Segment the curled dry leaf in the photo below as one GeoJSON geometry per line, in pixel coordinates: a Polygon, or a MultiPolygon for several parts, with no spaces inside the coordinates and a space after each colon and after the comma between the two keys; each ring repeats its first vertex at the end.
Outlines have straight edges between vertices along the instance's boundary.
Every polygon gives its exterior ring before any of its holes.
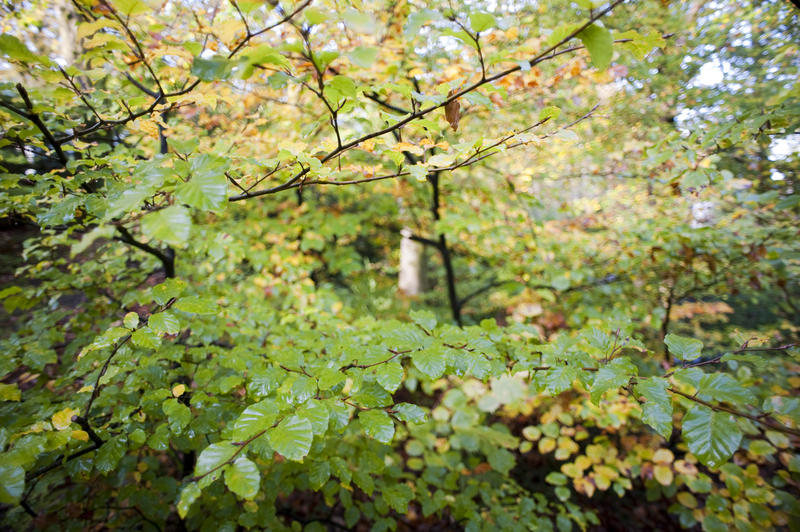
{"type": "MultiPolygon", "coordinates": [[[[454,131],[457,131],[460,118],[460,105],[457,100],[453,100],[445,105],[445,117],[448,122],[454,131]]],[[[448,93],[448,98],[455,94],[456,90],[454,89],[448,93]]]]}

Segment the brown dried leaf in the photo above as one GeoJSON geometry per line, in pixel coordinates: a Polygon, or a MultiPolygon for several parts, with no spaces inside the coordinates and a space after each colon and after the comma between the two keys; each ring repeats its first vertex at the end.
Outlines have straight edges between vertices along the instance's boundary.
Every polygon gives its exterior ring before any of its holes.
{"type": "MultiPolygon", "coordinates": [[[[458,126],[460,118],[460,105],[457,100],[453,100],[445,105],[445,117],[448,122],[454,131],[457,131],[458,126]]],[[[448,98],[455,94],[456,90],[454,89],[448,93],[448,98]]]]}

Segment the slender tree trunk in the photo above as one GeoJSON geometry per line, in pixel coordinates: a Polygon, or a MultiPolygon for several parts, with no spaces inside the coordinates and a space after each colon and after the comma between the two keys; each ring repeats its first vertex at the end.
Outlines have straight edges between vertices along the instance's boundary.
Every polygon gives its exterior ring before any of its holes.
{"type": "Polygon", "coordinates": [[[401,231],[402,237],[400,248],[400,258],[398,287],[405,294],[409,296],[415,296],[425,291],[426,287],[425,278],[426,263],[425,250],[423,244],[413,240],[411,230],[406,228],[401,231]]]}
{"type": "Polygon", "coordinates": [[[58,27],[58,41],[59,45],[58,54],[60,58],[64,61],[65,66],[72,66],[75,61],[76,54],[77,36],[76,32],[77,24],[74,18],[74,10],[70,0],[54,0],[53,6],[58,27]]]}
{"type": "MultiPolygon", "coordinates": [[[[438,234],[438,250],[441,256],[445,271],[449,304],[453,318],[459,327],[462,327],[461,306],[457,296],[456,283],[456,279],[450,251],[444,233],[438,234]]],[[[440,210],[440,198],[439,173],[436,172],[429,175],[428,179],[432,188],[431,210],[435,223],[441,219],[440,210]]]]}

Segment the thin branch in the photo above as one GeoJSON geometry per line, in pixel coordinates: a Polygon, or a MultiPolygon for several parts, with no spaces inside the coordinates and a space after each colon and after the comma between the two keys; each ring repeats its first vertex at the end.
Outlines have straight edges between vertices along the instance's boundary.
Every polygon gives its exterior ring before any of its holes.
{"type": "Polygon", "coordinates": [[[767,415],[754,415],[744,412],[722,405],[711,403],[672,387],[670,387],[666,390],[674,394],[679,395],[689,400],[707,407],[715,411],[728,413],[738,417],[745,418],[773,430],[798,437],[800,437],[800,430],[793,429],[777,422],[767,415]]]}
{"type": "Polygon", "coordinates": [[[742,347],[732,351],[727,351],[710,359],[683,365],[672,370],[663,376],[665,378],[672,376],[678,369],[684,369],[719,363],[726,354],[737,354],[745,352],[758,352],[785,351],[794,347],[800,346],[800,343],[791,343],[779,346],[771,347],[748,347],[748,342],[743,343],[742,347]]]}
{"type": "MultiPolygon", "coordinates": [[[[298,182],[310,169],[304,168],[296,173],[289,181],[277,186],[252,193],[229,197],[229,201],[239,201],[262,195],[275,193],[285,190],[302,186],[305,187],[315,185],[329,185],[338,186],[359,184],[401,177],[410,175],[409,171],[400,171],[392,174],[342,181],[318,180],[298,182]]],[[[462,161],[449,166],[429,169],[429,174],[436,172],[452,171],[463,167],[470,166],[499,153],[498,151],[489,151],[512,138],[548,121],[547,118],[516,133],[507,136],[491,145],[482,148],[462,161]],[[483,154],[477,158],[477,154],[483,154]]],[[[564,130],[590,117],[598,107],[597,105],[587,113],[578,119],[556,131],[564,130]]],[[[511,149],[529,144],[531,141],[522,141],[506,146],[506,149],[511,149]]],[[[541,139],[550,138],[555,132],[539,137],[541,139]]]]}
{"type": "Polygon", "coordinates": [[[21,83],[17,83],[16,88],[23,100],[28,110],[27,116],[23,115],[10,106],[4,105],[6,107],[16,112],[33,122],[42,133],[47,141],[55,151],[59,160],[63,165],[67,165],[67,158],[61,148],[60,143],[56,140],[39,115],[34,111],[34,107],[26,90],[21,83]]]}
{"type": "Polygon", "coordinates": [[[345,372],[350,369],[355,368],[365,369],[380,365],[389,362],[397,357],[411,352],[412,350],[397,351],[392,349],[388,349],[388,351],[394,354],[392,356],[382,361],[370,364],[360,364],[352,363],[342,367],[339,371],[345,372]]]}
{"type": "Polygon", "coordinates": [[[106,0],[101,0],[101,2],[109,11],[125,31],[135,48],[134,52],[144,65],[150,74],[158,88],[159,100],[164,94],[164,90],[158,77],[147,60],[144,50],[128,24],[120,16],[114,7],[109,4],[106,0]]]}
{"type": "MultiPolygon", "coordinates": [[[[93,403],[99,395],[100,389],[100,381],[107,371],[111,362],[121,347],[127,343],[131,338],[134,333],[129,333],[116,343],[116,344],[107,358],[96,378],[91,395],[84,410],[84,418],[88,419],[93,403]]],[[[171,298],[162,308],[153,313],[153,314],[167,310],[175,303],[176,298],[171,298]]],[[[137,330],[144,326],[144,321],[137,326],[137,330]]]]}
{"type": "MultiPolygon", "coordinates": [[[[322,164],[327,162],[344,152],[359,145],[368,140],[385,135],[401,128],[407,124],[445,106],[463,96],[486,84],[504,77],[521,70],[521,64],[515,66],[488,77],[483,78],[460,90],[455,92],[441,102],[420,110],[385,128],[361,136],[334,149],[321,159],[322,164]]],[[[572,39],[599,19],[606,15],[625,0],[616,0],[604,9],[592,15],[588,21],[581,25],[559,41],[531,59],[528,63],[532,66],[557,56],[556,49],[572,39]]],[[[229,201],[238,201],[281,191],[290,188],[311,170],[306,167],[281,185],[243,195],[229,197],[229,201]]]]}
{"type": "Polygon", "coordinates": [[[114,236],[115,240],[128,244],[154,256],[160,260],[165,271],[165,277],[170,278],[175,277],[174,255],[169,254],[162,251],[147,244],[135,240],[130,232],[123,225],[117,225],[116,227],[121,236],[114,236]]]}
{"type": "Polygon", "coordinates": [[[242,12],[236,0],[230,0],[230,2],[233,6],[241,19],[246,31],[246,35],[249,36],[251,35],[251,31],[246,18],[242,12]]]}

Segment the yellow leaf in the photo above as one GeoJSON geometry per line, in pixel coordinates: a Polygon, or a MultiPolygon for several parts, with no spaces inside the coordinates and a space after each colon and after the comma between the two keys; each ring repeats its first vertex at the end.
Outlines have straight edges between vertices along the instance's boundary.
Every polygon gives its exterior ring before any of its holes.
{"type": "Polygon", "coordinates": [[[600,445],[588,445],[586,448],[586,454],[593,462],[597,463],[601,462],[604,454],[606,450],[600,445]]]}
{"type": "Polygon", "coordinates": [[[619,477],[619,473],[613,469],[607,466],[599,465],[601,466],[595,466],[594,470],[596,474],[609,479],[610,480],[615,480],[619,477]]]}
{"type": "Polygon", "coordinates": [[[60,411],[53,415],[51,421],[54,427],[58,430],[63,430],[70,427],[72,421],[72,417],[80,412],[76,409],[72,408],[67,408],[60,411]]]}
{"type": "Polygon", "coordinates": [[[654,476],[657,481],[661,484],[665,486],[672,484],[674,478],[672,470],[669,466],[661,465],[657,465],[654,469],[654,476]]]}
{"type": "Polygon", "coordinates": [[[562,461],[568,459],[570,455],[569,451],[567,449],[561,448],[557,448],[555,454],[555,458],[562,461]]]}
{"type": "Polygon", "coordinates": [[[568,456],[571,454],[578,452],[579,448],[578,444],[574,442],[571,438],[562,436],[558,438],[557,447],[566,451],[568,456]]]}
{"type": "Polygon", "coordinates": [[[581,492],[585,494],[589,497],[592,497],[595,491],[596,487],[594,483],[588,478],[583,477],[575,480],[574,483],[576,491],[581,492]]]}
{"type": "Polygon", "coordinates": [[[184,384],[178,384],[172,388],[172,393],[175,398],[180,397],[184,393],[186,388],[184,384]]]}
{"type": "Polygon", "coordinates": [[[21,392],[17,384],[0,384],[0,401],[21,401],[21,392]]]}
{"type": "Polygon", "coordinates": [[[561,466],[561,472],[565,475],[569,477],[577,479],[582,476],[582,470],[574,463],[566,463],[561,466]]]}
{"type": "Polygon", "coordinates": [[[575,463],[576,467],[582,471],[588,469],[592,465],[592,461],[588,456],[581,455],[576,458],[575,463]]]}
{"type": "Polygon", "coordinates": [[[82,23],[77,26],[76,37],[78,40],[90,36],[100,29],[107,27],[118,28],[119,25],[108,19],[103,18],[93,22],[82,23]]]}
{"type": "Polygon", "coordinates": [[[405,151],[420,156],[424,153],[423,149],[413,144],[406,142],[398,142],[391,147],[392,151],[400,152],[405,151]]]}
{"type": "Polygon", "coordinates": [[[602,491],[607,490],[610,486],[611,482],[609,478],[601,474],[593,474],[594,482],[595,486],[602,491]]]}
{"type": "Polygon", "coordinates": [[[82,430],[73,430],[71,434],[72,438],[80,441],[87,442],[89,441],[89,438],[88,433],[82,430]]]}
{"type": "Polygon", "coordinates": [[[661,448],[656,451],[653,457],[653,462],[658,463],[664,464],[668,464],[672,463],[674,459],[674,455],[669,449],[661,448]]]}
{"type": "Polygon", "coordinates": [[[677,495],[677,499],[679,503],[685,507],[692,509],[696,508],[698,503],[695,497],[691,493],[687,492],[682,492],[677,495]]]}
{"type": "Polygon", "coordinates": [[[696,466],[692,463],[684,460],[677,460],[674,464],[675,471],[683,475],[689,475],[693,476],[697,474],[698,470],[696,466]]]}
{"type": "Polygon", "coordinates": [[[549,437],[545,437],[540,440],[538,444],[539,453],[544,454],[548,453],[552,451],[556,448],[556,440],[549,437]]]}
{"type": "Polygon", "coordinates": [[[93,386],[91,385],[85,385],[79,389],[77,393],[83,393],[90,392],[93,390],[93,386]]]}

